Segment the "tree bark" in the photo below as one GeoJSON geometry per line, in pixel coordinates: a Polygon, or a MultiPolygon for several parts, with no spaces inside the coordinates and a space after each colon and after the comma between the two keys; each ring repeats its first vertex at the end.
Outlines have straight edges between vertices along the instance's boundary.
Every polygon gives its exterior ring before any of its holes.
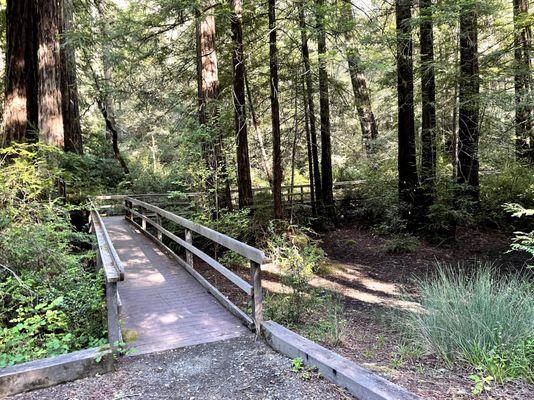
{"type": "Polygon", "coordinates": [[[36,70],[36,32],[35,15],[36,11],[33,0],[8,0],[6,11],[6,63],[5,86],[5,96],[3,116],[2,146],[8,146],[12,141],[21,142],[28,140],[31,135],[29,131],[37,125],[37,114],[36,87],[37,83],[36,70]]]}
{"type": "Polygon", "coordinates": [[[532,44],[530,23],[527,21],[528,15],[529,0],[513,0],[514,32],[514,48],[515,70],[514,76],[515,96],[515,122],[516,144],[516,151],[518,158],[527,158],[534,163],[534,144],[532,115],[533,111],[529,100],[532,88],[532,76],[530,52],[532,44]]]}
{"type": "Polygon", "coordinates": [[[321,133],[321,162],[322,190],[322,199],[327,215],[334,217],[333,181],[332,172],[331,149],[330,109],[329,94],[329,88],[327,68],[327,53],[325,23],[325,0],[316,0],[317,26],[319,69],[319,85],[320,107],[321,133]]]}
{"type": "MultiPolygon", "coordinates": [[[[357,47],[355,45],[354,37],[352,29],[345,29],[345,38],[348,46],[346,52],[349,73],[353,90],[355,101],[361,129],[364,148],[367,155],[372,154],[372,143],[378,136],[378,130],[371,103],[370,93],[362,64],[357,47]]],[[[344,18],[348,22],[353,21],[352,6],[350,1],[344,0],[343,7],[344,18]]]]}
{"type": "Polygon", "coordinates": [[[414,84],[411,29],[411,14],[412,0],[396,0],[396,24],[397,46],[397,78],[398,100],[398,173],[399,201],[406,217],[411,217],[413,207],[415,203],[415,197],[418,181],[416,159],[415,134],[414,99],[414,84]]]}
{"type": "MultiPolygon", "coordinates": [[[[78,91],[76,71],[76,65],[75,50],[68,42],[62,44],[60,55],[61,61],[62,107],[64,132],[65,138],[65,151],[73,152],[79,154],[83,154],[83,144],[81,131],[79,107],[78,102],[78,91]]],[[[62,35],[66,34],[72,29],[73,21],[73,4],[72,0],[63,0],[62,21],[62,35]]]]}
{"type": "MultiPolygon", "coordinates": [[[[102,59],[104,82],[105,88],[100,87],[99,78],[93,71],[95,82],[97,86],[99,107],[106,124],[106,138],[111,141],[115,159],[118,161],[125,174],[129,174],[129,169],[120,151],[119,144],[119,132],[116,120],[113,99],[111,95],[113,84],[112,62],[108,45],[104,44],[102,59]]],[[[107,25],[106,24],[107,18],[105,10],[105,0],[100,0],[96,2],[97,11],[103,23],[101,34],[105,41],[108,39],[107,25]]]]}
{"type": "Polygon", "coordinates": [[[421,179],[424,196],[424,206],[428,212],[428,208],[432,203],[435,192],[436,174],[436,111],[435,104],[436,100],[435,85],[434,54],[433,29],[432,0],[419,0],[421,21],[420,26],[421,75],[422,111],[421,146],[421,179]]]}
{"type": "Polygon", "coordinates": [[[478,124],[479,116],[479,74],[478,57],[477,16],[476,3],[467,3],[462,5],[460,13],[460,53],[459,110],[458,154],[457,167],[457,179],[458,183],[465,186],[464,194],[475,203],[479,203],[479,165],[478,154],[479,128],[478,124]]]}
{"type": "Polygon", "coordinates": [[[313,172],[310,176],[311,185],[315,185],[314,192],[315,196],[314,200],[322,198],[322,184],[319,163],[317,139],[315,106],[313,98],[313,84],[312,73],[310,65],[310,61],[307,30],[304,8],[304,0],[298,2],[299,12],[299,24],[301,32],[301,50],[305,72],[305,84],[306,88],[305,92],[306,96],[305,108],[308,114],[308,122],[311,150],[311,158],[308,159],[312,165],[313,172]]]}
{"type": "MultiPolygon", "coordinates": [[[[199,123],[207,127],[211,124],[216,132],[214,138],[205,138],[201,146],[210,176],[207,181],[208,190],[215,191],[215,207],[217,214],[221,208],[232,209],[230,186],[228,179],[223,151],[222,137],[214,122],[217,115],[216,105],[219,95],[218,60],[215,45],[216,30],[215,23],[215,18],[212,12],[208,12],[203,15],[198,11],[196,32],[197,42],[197,75],[199,106],[199,123]]],[[[212,5],[209,1],[206,9],[213,9],[212,5]]]]}
{"type": "Polygon", "coordinates": [[[273,185],[274,217],[277,219],[283,219],[283,209],[281,188],[283,179],[283,173],[281,161],[281,143],[280,120],[279,109],[278,86],[278,65],[277,42],[276,16],[275,9],[275,0],[268,0],[269,25],[270,59],[270,90],[271,112],[273,151],[273,185]]]}
{"type": "Polygon", "coordinates": [[[243,41],[242,18],[242,0],[232,0],[233,12],[231,23],[233,46],[232,60],[233,68],[233,96],[235,119],[235,125],[237,144],[237,166],[238,184],[239,208],[250,207],[253,203],[252,181],[251,181],[246,114],[245,79],[245,71],[243,41]]]}
{"type": "Polygon", "coordinates": [[[313,157],[311,136],[309,111],[307,106],[308,96],[306,86],[303,80],[302,85],[303,101],[305,121],[305,127],[306,141],[308,161],[308,171],[309,175],[310,187],[310,199],[312,211],[312,215],[316,216],[317,212],[316,207],[316,195],[314,183],[315,179],[314,174],[314,162],[313,157]]]}
{"type": "Polygon", "coordinates": [[[60,48],[59,44],[61,1],[53,0],[37,0],[38,25],[38,108],[39,114],[38,125],[41,138],[45,143],[64,149],[64,136],[62,106],[61,79],[60,48]]]}

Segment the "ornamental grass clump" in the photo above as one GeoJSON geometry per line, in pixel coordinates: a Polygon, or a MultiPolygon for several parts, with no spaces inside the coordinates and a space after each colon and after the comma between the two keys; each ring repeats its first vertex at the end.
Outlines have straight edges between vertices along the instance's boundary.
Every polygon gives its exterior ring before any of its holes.
{"type": "Polygon", "coordinates": [[[518,274],[503,276],[498,275],[492,265],[480,264],[471,271],[461,268],[439,266],[434,276],[420,283],[421,303],[425,311],[421,313],[408,316],[408,324],[413,334],[413,339],[425,346],[428,351],[439,356],[448,364],[463,363],[492,378],[501,383],[508,379],[517,378],[532,382],[534,378],[534,287],[531,274],[518,274]]]}

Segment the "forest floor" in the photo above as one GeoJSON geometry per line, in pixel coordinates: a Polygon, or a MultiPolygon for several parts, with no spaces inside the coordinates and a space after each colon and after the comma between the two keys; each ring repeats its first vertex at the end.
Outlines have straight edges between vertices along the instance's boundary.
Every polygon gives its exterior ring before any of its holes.
{"type": "Polygon", "coordinates": [[[173,399],[188,400],[201,399],[226,400],[261,399],[294,400],[306,399],[315,400],[339,400],[352,398],[344,391],[327,381],[311,374],[309,379],[303,381],[299,374],[291,371],[291,360],[277,353],[251,334],[244,337],[157,353],[120,359],[115,372],[26,393],[11,397],[18,400],[60,400],[147,399],[173,399]]]}
{"type": "MultiPolygon", "coordinates": [[[[329,266],[327,274],[315,278],[308,284],[316,288],[327,288],[340,294],[343,302],[343,325],[340,343],[320,343],[325,346],[400,385],[426,399],[438,400],[451,399],[459,400],[473,398],[471,393],[474,383],[467,377],[474,372],[458,366],[449,367],[434,357],[421,354],[406,344],[398,318],[401,313],[420,309],[417,299],[417,280],[428,276],[439,263],[455,265],[459,263],[468,265],[478,261],[489,261],[502,269],[513,270],[524,263],[526,258],[517,253],[507,253],[510,243],[510,236],[493,231],[470,231],[460,232],[456,242],[445,246],[437,247],[423,241],[416,250],[406,253],[390,253],[385,250],[392,238],[385,235],[378,235],[366,226],[352,225],[321,234],[322,246],[327,253],[329,266]]],[[[519,382],[507,382],[504,386],[493,385],[492,390],[479,395],[478,399],[534,400],[534,386],[519,382]]],[[[212,270],[200,265],[195,265],[206,277],[242,308],[246,308],[247,300],[240,291],[212,270]]],[[[279,273],[273,265],[267,265],[263,274],[263,285],[269,291],[276,293],[287,291],[279,282],[279,273]]],[[[313,321],[304,321],[298,326],[293,328],[306,336],[313,321]]],[[[245,267],[236,271],[246,280],[248,271],[245,267]]]]}
{"type": "MultiPolygon", "coordinates": [[[[418,308],[416,286],[417,280],[428,276],[436,267],[437,263],[458,264],[472,264],[477,261],[489,261],[502,268],[513,270],[524,263],[525,258],[516,253],[507,253],[510,243],[509,236],[491,231],[471,231],[461,232],[456,242],[446,247],[434,247],[423,241],[418,249],[410,253],[392,254],[382,250],[388,247],[388,237],[377,235],[367,228],[357,226],[335,230],[322,235],[323,246],[333,267],[331,273],[319,279],[321,286],[328,287],[343,295],[345,324],[341,342],[335,345],[323,344],[415,393],[426,399],[465,399],[473,397],[471,393],[473,382],[467,377],[474,372],[458,366],[448,367],[433,357],[417,353],[403,341],[403,333],[397,322],[399,313],[408,312],[418,308]]],[[[534,399],[534,386],[515,382],[509,382],[502,386],[494,385],[491,391],[478,396],[483,399],[534,399]]]]}

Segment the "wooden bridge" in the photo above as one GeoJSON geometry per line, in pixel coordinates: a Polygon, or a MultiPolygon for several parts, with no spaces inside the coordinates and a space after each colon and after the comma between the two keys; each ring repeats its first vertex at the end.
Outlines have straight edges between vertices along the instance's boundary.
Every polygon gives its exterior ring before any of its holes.
{"type": "Polygon", "coordinates": [[[134,197],[124,197],[124,216],[101,217],[96,207],[92,212],[91,219],[98,243],[97,262],[105,271],[108,314],[108,334],[110,343],[116,345],[124,340],[140,354],[205,343],[241,336],[249,330],[259,332],[262,319],[261,264],[267,261],[263,252],[220,233],[134,197]],[[214,269],[244,292],[249,298],[250,315],[234,304],[194,268],[197,261],[214,269]],[[249,260],[250,270],[250,279],[246,281],[201,249],[210,244],[224,248],[249,260]]]}

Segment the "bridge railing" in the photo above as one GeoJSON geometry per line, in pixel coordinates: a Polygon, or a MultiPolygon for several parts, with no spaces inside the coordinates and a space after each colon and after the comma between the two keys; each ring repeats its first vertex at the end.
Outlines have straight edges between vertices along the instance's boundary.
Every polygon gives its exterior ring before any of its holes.
{"type": "Polygon", "coordinates": [[[262,251],[207,227],[198,224],[152,204],[133,197],[124,197],[124,207],[126,211],[126,219],[134,225],[142,232],[158,244],[172,256],[215,297],[233,314],[240,319],[251,329],[255,328],[259,335],[263,316],[261,272],[261,266],[268,260],[262,251]],[[194,256],[199,259],[218,272],[248,295],[252,306],[252,315],[250,316],[234,304],[195,269],[194,256]],[[246,281],[215,259],[193,244],[193,233],[194,233],[247,259],[250,265],[250,280],[246,281]],[[163,226],[163,221],[169,221],[179,226],[185,230],[184,237],[180,237],[163,226]],[[168,247],[164,242],[164,237],[180,246],[185,252],[185,260],[168,247]],[[155,227],[155,234],[148,231],[149,226],[155,227]]]}
{"type": "Polygon", "coordinates": [[[107,312],[108,340],[112,347],[115,347],[118,343],[122,342],[122,334],[119,321],[121,302],[117,287],[118,282],[124,280],[124,267],[116,251],[100,215],[95,207],[91,202],[90,223],[91,230],[95,235],[97,240],[96,259],[97,269],[103,268],[105,277],[107,312]]]}

